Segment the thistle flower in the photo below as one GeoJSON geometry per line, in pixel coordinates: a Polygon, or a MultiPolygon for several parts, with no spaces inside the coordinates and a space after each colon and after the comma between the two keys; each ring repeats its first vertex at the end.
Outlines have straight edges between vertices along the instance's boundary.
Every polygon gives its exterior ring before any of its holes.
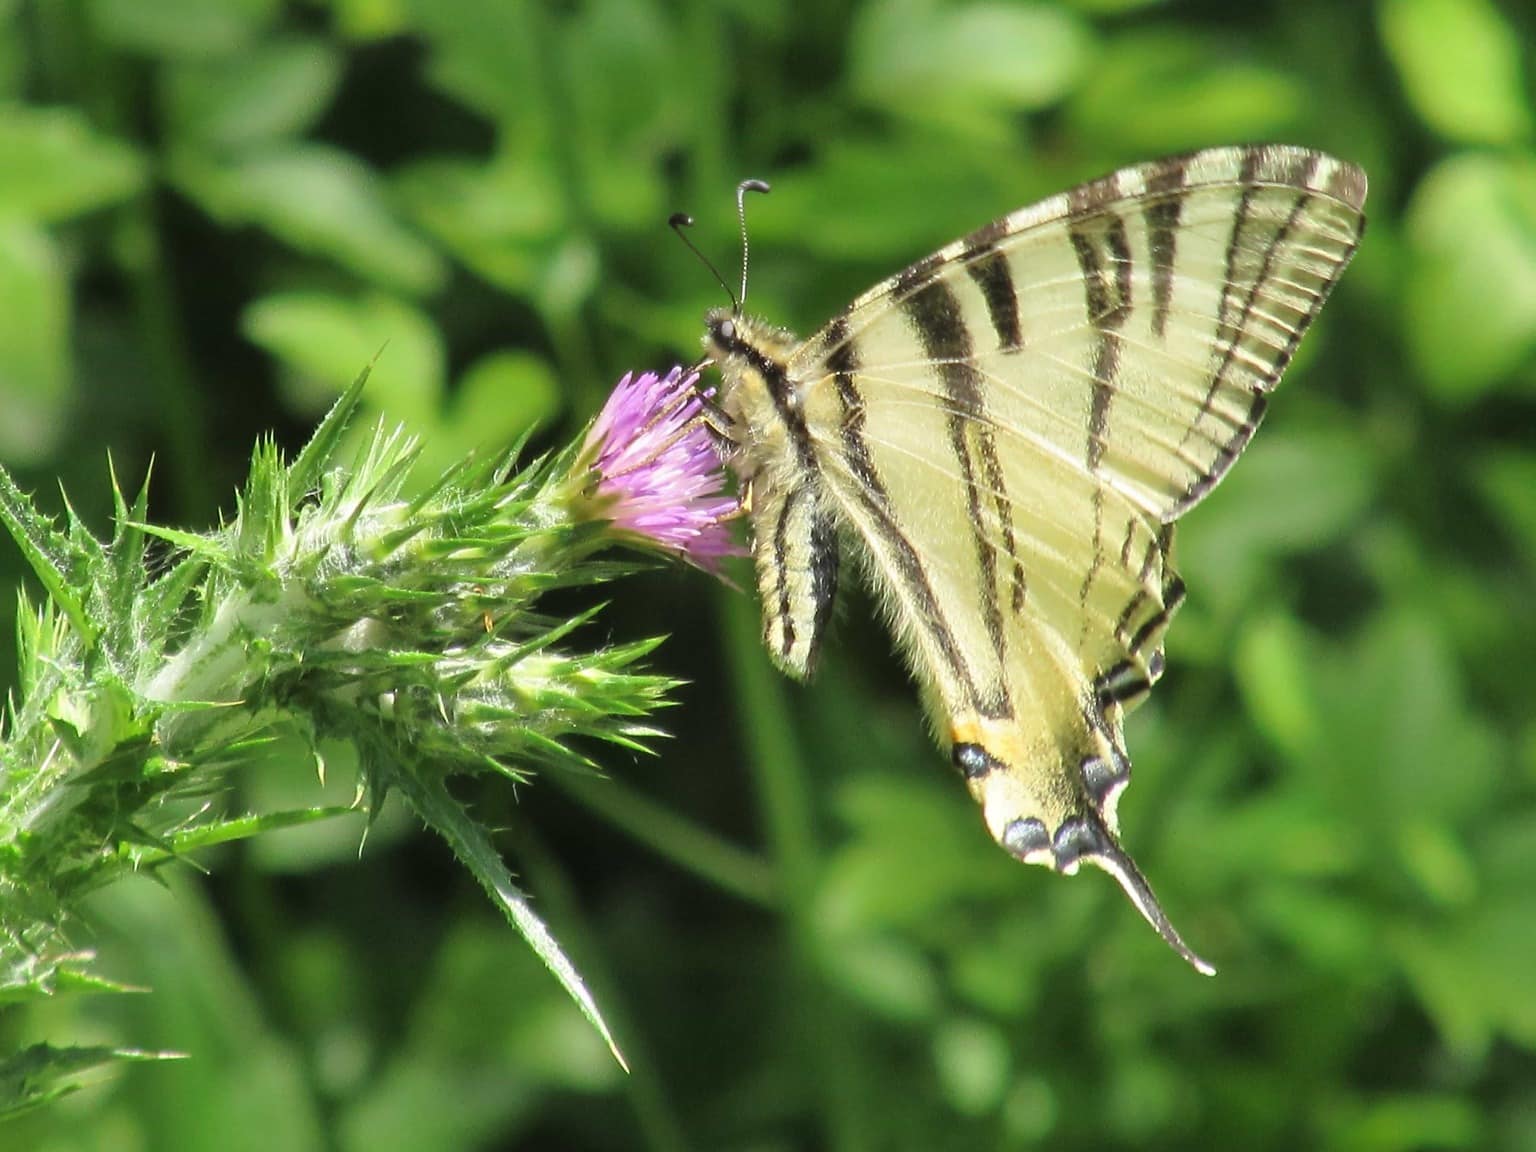
{"type": "MultiPolygon", "coordinates": [[[[582,627],[599,609],[564,618],[548,616],[539,601],[548,590],[604,582],[629,570],[602,556],[615,542],[663,550],[711,572],[737,551],[728,529],[737,514],[694,373],[626,375],[579,446],[520,467],[514,457],[463,461],[422,491],[408,483],[418,450],[404,434],[379,428],[346,460],[343,433],[361,398],[361,378],[345,393],[304,450],[289,463],[270,442],[258,445],[235,519],[202,534],[148,524],[146,486],[133,501],[115,487],[112,536],[98,539],[69,510],[61,525],[43,515],[0,467],[0,521],[38,578],[47,598],[21,605],[19,690],[0,721],[0,1003],[44,998],[61,986],[106,988],[61,929],[78,897],[123,873],[163,866],[194,848],[342,813],[334,808],[228,816],[216,800],[235,766],[256,766],[261,751],[280,735],[317,749],[320,739],[347,739],[357,751],[368,808],[393,791],[443,838],[611,1044],[596,1002],[479,825],[447,786],[452,774],[493,771],[520,781],[534,765],[595,767],[582,748],[596,740],[636,750],[661,733],[649,722],[676,682],[643,666],[659,639],[593,646],[582,627]],[[165,551],[154,565],[145,561],[151,538],[165,551]]],[[[78,1069],[125,1057],[118,1051],[65,1048],[0,1057],[0,1114],[50,1099],[78,1069]]]]}
{"type": "Polygon", "coordinates": [[[608,521],[617,533],[635,542],[674,554],[692,565],[718,575],[722,559],[745,551],[731,537],[730,522],[742,512],[738,499],[727,492],[717,436],[705,420],[705,405],[714,392],[698,390],[698,372],[675,367],[665,375],[628,373],[620,380],[587,433],[572,473],[581,486],[571,508],[574,518],[608,521]]]}

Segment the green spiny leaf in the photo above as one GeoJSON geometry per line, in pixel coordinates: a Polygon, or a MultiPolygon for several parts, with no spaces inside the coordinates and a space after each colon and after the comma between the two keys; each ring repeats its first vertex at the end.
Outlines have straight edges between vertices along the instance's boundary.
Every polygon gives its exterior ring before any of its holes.
{"type": "Polygon", "coordinates": [[[318,488],[321,478],[330,468],[343,435],[359,404],[362,392],[372,368],[371,364],[364,368],[335,402],[310,439],[289,468],[288,481],[291,492],[300,497],[318,488]]]}
{"type": "Polygon", "coordinates": [[[225,561],[228,557],[228,547],[218,536],[187,531],[136,521],[130,526],[146,534],[163,540],[184,549],[205,561],[212,560],[225,561]]]}
{"type": "Polygon", "coordinates": [[[12,1117],[46,1104],[76,1090],[73,1078],[93,1069],[118,1062],[175,1059],[181,1058],[181,1054],[91,1046],[61,1048],[39,1043],[0,1061],[0,1119],[12,1117]]]}
{"type": "MultiPolygon", "coordinates": [[[[141,660],[154,662],[161,656],[176,624],[207,572],[212,560],[223,559],[223,550],[207,537],[196,536],[199,545],[209,545],[202,553],[193,552],[146,588],[137,607],[137,627],[144,644],[141,660]]],[[[148,536],[167,538],[163,533],[144,525],[141,530],[148,536]]]]}
{"type": "Polygon", "coordinates": [[[576,629],[592,620],[606,607],[606,603],[600,603],[589,608],[566,620],[562,620],[546,631],[514,649],[498,662],[509,666],[560,641],[576,629]]]}
{"type": "Polygon", "coordinates": [[[0,518],[53,601],[64,613],[87,648],[94,646],[98,633],[86,613],[87,591],[92,585],[89,558],[78,543],[57,532],[52,522],[38,512],[31,499],[16,486],[8,471],[0,465],[0,518]]]}
{"type": "Polygon", "coordinates": [[[131,507],[127,504],[113,463],[109,454],[109,469],[114,502],[114,531],[109,553],[111,559],[107,592],[107,615],[110,649],[119,661],[126,662],[131,651],[142,648],[147,637],[137,633],[136,608],[141,599],[146,579],[144,568],[145,547],[148,537],[137,525],[146,519],[150,476],[147,472],[131,507]]]}
{"type": "Polygon", "coordinates": [[[527,895],[520,890],[483,829],[448,792],[440,776],[429,780],[423,772],[394,773],[393,782],[422,820],[435,830],[448,844],[461,863],[471,871],[602,1036],[622,1068],[628,1066],[584,981],[542,920],[533,911],[527,895]]]}
{"type": "Polygon", "coordinates": [[[267,565],[277,557],[289,528],[288,474],[275,443],[269,438],[263,438],[253,452],[250,475],[246,485],[238,500],[236,542],[241,559],[267,565]]]}

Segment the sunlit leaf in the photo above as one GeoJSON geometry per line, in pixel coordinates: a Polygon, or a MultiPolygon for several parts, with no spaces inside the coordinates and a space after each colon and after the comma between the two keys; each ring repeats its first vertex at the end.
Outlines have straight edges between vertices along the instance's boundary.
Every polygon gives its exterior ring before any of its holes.
{"type": "Polygon", "coordinates": [[[1408,97],[1421,117],[1433,128],[1452,139],[1474,143],[1504,143],[1529,136],[1532,125],[1530,106],[1521,73],[1522,38],[1491,0],[1379,0],[1378,12],[1382,38],[1408,97]]]}
{"type": "Polygon", "coordinates": [[[209,213],[227,225],[256,224],[301,251],[336,261],[366,280],[407,293],[426,294],[439,287],[445,273],[438,252],[398,221],[387,200],[383,183],[365,163],[348,153],[315,144],[291,143],[250,152],[224,163],[183,154],[172,172],[179,185],[209,213]]]}
{"type": "Polygon", "coordinates": [[[1521,152],[1504,155],[1463,153],[1442,161],[1419,184],[1407,211],[1406,232],[1413,258],[1406,284],[1405,340],[1422,374],[1440,398],[1453,403],[1472,403],[1530,356],[1536,345],[1536,155],[1521,152]]]}
{"type": "Polygon", "coordinates": [[[8,106],[0,112],[0,216],[19,216],[48,221],[66,218],[113,204],[133,194],[142,186],[144,171],[139,156],[126,144],[96,132],[78,110],[8,106]]]}
{"type": "Polygon", "coordinates": [[[434,420],[445,383],[446,365],[441,335],[421,311],[393,298],[375,295],[353,297],[316,293],[293,293],[266,297],[252,303],[242,321],[248,337],[274,355],[289,369],[288,386],[295,404],[305,409],[317,409],[329,404],[356,377],[361,366],[371,365],[368,390],[369,406],[389,412],[395,419],[434,420]]]}
{"type": "Polygon", "coordinates": [[[240,148],[305,131],[322,115],[341,78],[342,60],[335,50],[320,41],[295,39],[264,44],[232,61],[198,62],[180,65],[171,73],[167,87],[168,114],[175,119],[179,142],[226,149],[240,148]]]}
{"type": "Polygon", "coordinates": [[[541,81],[541,52],[552,48],[536,37],[540,26],[536,0],[401,0],[402,8],[413,29],[432,47],[427,75],[442,90],[489,118],[535,132],[555,130],[542,122],[547,92],[541,81]]]}
{"type": "Polygon", "coordinates": [[[0,408],[5,414],[0,423],[0,458],[15,466],[28,467],[44,461],[56,449],[70,398],[70,295],[63,261],[50,236],[24,221],[0,217],[0,408]]]}
{"type": "Polygon", "coordinates": [[[1066,11],[1044,5],[1010,5],[982,2],[947,7],[927,0],[879,0],[864,7],[852,33],[851,82],[857,95],[870,103],[925,117],[946,110],[955,115],[995,107],[1029,110],[1059,102],[1079,81],[1090,64],[1092,41],[1086,25],[1066,11]]]}
{"type": "Polygon", "coordinates": [[[538,282],[550,258],[549,254],[567,220],[554,175],[546,163],[508,161],[489,164],[464,160],[428,160],[406,168],[396,179],[396,189],[403,205],[419,224],[470,269],[500,288],[519,293],[528,292],[538,282]]]}
{"type": "Polygon", "coordinates": [[[504,351],[490,354],[471,365],[460,380],[454,396],[450,421],[466,433],[482,437],[485,444],[511,443],[528,430],[551,420],[560,407],[561,389],[547,363],[540,358],[521,352],[504,351]]]}
{"type": "Polygon", "coordinates": [[[1113,147],[1115,157],[1132,160],[1139,151],[1151,154],[1183,150],[1217,142],[1284,138],[1307,104],[1307,93],[1294,75],[1251,52],[1235,54],[1231,40],[1182,29],[1126,34],[1108,42],[1092,61],[1092,80],[1076,91],[1067,111],[1080,136],[1113,147]]]}
{"type": "Polygon", "coordinates": [[[1013,1065],[1009,1042],[1000,1029],[993,1024],[973,1018],[955,1018],[946,1022],[935,1034],[933,1055],[935,1071],[946,1096],[959,1114],[973,1116],[987,1114],[997,1109],[1012,1078],[1013,1065]]]}
{"type": "Polygon", "coordinates": [[[154,0],[153,4],[134,0],[89,0],[88,8],[94,25],[108,42],[123,49],[167,57],[201,57],[236,52],[249,43],[278,8],[280,0],[154,0]]]}
{"type": "Polygon", "coordinates": [[[348,37],[365,41],[380,39],[401,33],[407,25],[407,11],[409,0],[323,0],[333,12],[339,32],[348,37]]]}

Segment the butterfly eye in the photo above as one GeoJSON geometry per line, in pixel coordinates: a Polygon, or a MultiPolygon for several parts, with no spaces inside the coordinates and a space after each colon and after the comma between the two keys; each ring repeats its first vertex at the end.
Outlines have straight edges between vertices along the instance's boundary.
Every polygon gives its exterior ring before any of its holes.
{"type": "Polygon", "coordinates": [[[727,344],[734,342],[736,338],[736,331],[734,323],[731,319],[726,319],[720,322],[718,329],[718,335],[721,342],[727,344]]]}

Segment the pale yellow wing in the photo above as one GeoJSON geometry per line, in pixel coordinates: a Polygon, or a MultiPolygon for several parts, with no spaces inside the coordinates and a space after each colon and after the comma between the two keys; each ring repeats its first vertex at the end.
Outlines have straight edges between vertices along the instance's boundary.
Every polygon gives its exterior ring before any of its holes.
{"type": "Polygon", "coordinates": [[[1086,861],[1113,872],[1152,923],[1193,962],[1116,840],[1115,801],[1130,772],[1119,732],[1123,708],[1141,699],[1161,670],[1161,636],[1183,590],[1169,560],[1170,524],[1217,484],[1254,432],[1269,393],[1358,241],[1366,180],[1357,169],[1315,152],[1274,147],[1214,150],[1123,171],[1006,217],[874,288],[799,349],[788,365],[822,478],[860,539],[907,655],[996,838],[1018,856],[1070,872],[1086,861]]]}

